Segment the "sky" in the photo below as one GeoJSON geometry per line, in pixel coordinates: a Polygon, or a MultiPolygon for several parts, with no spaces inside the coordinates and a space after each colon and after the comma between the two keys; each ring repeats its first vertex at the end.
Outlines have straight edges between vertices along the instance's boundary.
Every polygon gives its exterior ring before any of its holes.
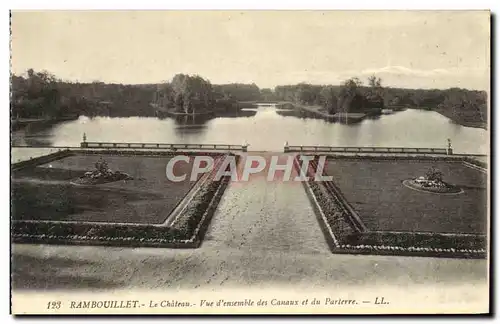
{"type": "Polygon", "coordinates": [[[304,82],[315,84],[338,84],[351,77],[357,77],[366,83],[367,78],[373,74],[381,78],[383,85],[407,88],[444,88],[457,87],[482,90],[489,90],[490,42],[490,15],[486,11],[237,11],[13,11],[11,22],[11,72],[22,75],[27,69],[46,70],[65,80],[85,82],[96,81],[135,84],[168,81],[177,73],[198,74],[216,84],[239,82],[244,83],[255,83],[262,88],[304,82]]]}

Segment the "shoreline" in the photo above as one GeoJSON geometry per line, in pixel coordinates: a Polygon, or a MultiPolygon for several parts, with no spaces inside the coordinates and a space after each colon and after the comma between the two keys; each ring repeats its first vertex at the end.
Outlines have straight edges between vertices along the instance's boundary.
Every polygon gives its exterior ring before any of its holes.
{"type": "Polygon", "coordinates": [[[323,107],[315,105],[316,106],[308,106],[287,102],[277,103],[277,108],[284,108],[281,106],[285,106],[290,105],[293,109],[318,115],[318,116],[332,120],[344,120],[346,119],[350,121],[360,121],[364,119],[370,115],[366,113],[341,113],[329,114],[323,111],[322,112],[323,107]]]}
{"type": "Polygon", "coordinates": [[[35,124],[53,124],[61,122],[68,121],[76,120],[78,119],[80,115],[75,115],[71,116],[67,116],[55,118],[23,118],[11,119],[11,121],[10,126],[12,130],[19,130],[35,124]]]}
{"type": "Polygon", "coordinates": [[[209,111],[194,113],[189,113],[179,112],[172,110],[157,110],[156,109],[155,114],[156,117],[165,116],[190,116],[194,117],[201,116],[213,115],[217,112],[213,110],[209,111]]]}
{"type": "MultiPolygon", "coordinates": [[[[411,109],[428,111],[432,111],[438,113],[443,116],[447,118],[454,123],[465,127],[477,128],[481,128],[485,130],[488,130],[488,123],[486,122],[477,122],[461,120],[457,118],[452,114],[449,113],[449,112],[442,109],[435,108],[435,109],[429,107],[409,106],[410,107],[406,107],[406,109],[411,109]]],[[[388,107],[389,109],[393,109],[394,108],[388,107]]]]}
{"type": "MultiPolygon", "coordinates": [[[[317,105],[313,106],[307,106],[289,102],[280,102],[276,104],[276,108],[282,108],[288,106],[293,109],[301,111],[315,114],[321,117],[335,120],[335,119],[339,120],[347,118],[348,120],[355,121],[360,121],[370,116],[370,114],[364,113],[343,113],[329,114],[323,111],[321,111],[322,107],[317,105]]],[[[454,123],[465,127],[476,128],[481,128],[488,131],[488,124],[485,122],[476,122],[460,120],[451,114],[441,109],[434,109],[426,107],[391,107],[389,106],[384,109],[391,109],[394,113],[408,109],[415,109],[420,110],[433,111],[438,113],[447,118],[454,123]]]]}
{"type": "MultiPolygon", "coordinates": [[[[275,105],[277,109],[287,108],[316,115],[316,116],[332,120],[339,120],[360,121],[372,115],[368,113],[343,113],[329,114],[323,110],[324,108],[317,105],[307,106],[285,101],[280,102],[236,102],[234,107],[229,111],[217,108],[208,111],[193,113],[178,112],[171,109],[155,109],[153,115],[137,113],[124,116],[116,116],[106,115],[88,116],[83,114],[76,116],[68,116],[50,119],[42,118],[29,118],[11,119],[11,133],[22,131],[27,127],[31,125],[56,124],[61,122],[68,121],[77,120],[81,115],[89,118],[96,117],[163,117],[167,116],[178,117],[189,116],[193,117],[212,116],[217,117],[229,112],[239,112],[243,109],[248,108],[258,108],[260,103],[263,106],[270,106],[275,105]]],[[[461,120],[446,110],[436,108],[411,106],[402,108],[398,106],[394,107],[389,106],[385,109],[391,109],[394,113],[402,110],[411,109],[423,110],[436,112],[447,118],[457,125],[473,128],[481,128],[488,131],[488,122],[481,122],[461,120]]]]}
{"type": "Polygon", "coordinates": [[[448,113],[441,110],[432,110],[446,117],[454,123],[465,127],[478,128],[485,129],[483,130],[488,130],[488,123],[486,122],[473,122],[465,121],[458,119],[454,118],[453,115],[449,114],[448,113]]]}

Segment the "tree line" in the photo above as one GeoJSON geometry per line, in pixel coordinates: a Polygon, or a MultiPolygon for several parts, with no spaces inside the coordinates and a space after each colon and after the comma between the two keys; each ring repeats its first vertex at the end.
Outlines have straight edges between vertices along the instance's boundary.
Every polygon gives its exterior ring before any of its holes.
{"type": "Polygon", "coordinates": [[[96,116],[111,116],[115,117],[128,116],[154,116],[154,111],[150,105],[152,97],[156,90],[156,85],[136,85],[108,84],[101,82],[84,83],[64,81],[45,71],[37,72],[29,69],[26,76],[11,75],[11,113],[13,118],[30,118],[53,119],[82,115],[91,117],[96,116]]]}
{"type": "Polygon", "coordinates": [[[229,110],[238,108],[237,102],[257,101],[261,98],[260,89],[254,84],[244,84],[238,83],[218,85],[212,85],[210,81],[196,75],[176,74],[171,81],[158,84],[141,84],[137,85],[111,84],[100,82],[83,83],[79,82],[68,82],[60,79],[46,71],[36,72],[30,68],[24,76],[11,75],[11,112],[14,119],[21,118],[54,119],[82,115],[91,117],[96,116],[110,116],[114,117],[135,116],[154,116],[158,106],[188,114],[213,110],[229,110]]]}
{"type": "Polygon", "coordinates": [[[273,89],[267,88],[260,89],[256,84],[245,84],[239,83],[212,85],[209,80],[196,75],[176,74],[171,81],[158,84],[126,85],[122,84],[109,84],[101,82],[83,83],[62,81],[46,71],[36,72],[30,68],[25,76],[11,75],[11,109],[13,118],[57,118],[75,115],[98,116],[154,116],[155,110],[161,107],[182,113],[193,114],[208,111],[238,109],[238,102],[289,102],[301,105],[317,105],[332,115],[338,112],[363,112],[388,108],[399,108],[404,107],[434,110],[454,120],[467,124],[487,124],[487,95],[485,91],[479,91],[454,88],[444,90],[434,89],[410,89],[383,87],[381,79],[374,76],[369,77],[366,86],[359,78],[351,78],[338,85],[316,85],[305,83],[277,86],[273,89]]]}

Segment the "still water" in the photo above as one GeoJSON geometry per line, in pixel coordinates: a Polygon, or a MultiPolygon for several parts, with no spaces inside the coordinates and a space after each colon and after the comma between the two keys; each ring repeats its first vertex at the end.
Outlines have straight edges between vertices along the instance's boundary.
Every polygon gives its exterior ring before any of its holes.
{"type": "Polygon", "coordinates": [[[271,105],[252,109],[246,109],[236,114],[211,118],[196,118],[184,116],[177,118],[136,117],[116,118],[104,117],[88,118],[83,116],[76,120],[40,127],[31,127],[21,133],[13,135],[12,142],[13,146],[19,145],[38,146],[79,146],[85,132],[88,141],[105,142],[188,143],[219,144],[249,144],[249,150],[262,151],[282,151],[285,141],[290,145],[372,146],[407,147],[446,147],[448,138],[452,140],[455,153],[484,154],[488,152],[488,133],[485,129],[465,127],[454,123],[449,119],[436,112],[410,109],[351,124],[328,121],[291,110],[283,110],[271,105]]]}

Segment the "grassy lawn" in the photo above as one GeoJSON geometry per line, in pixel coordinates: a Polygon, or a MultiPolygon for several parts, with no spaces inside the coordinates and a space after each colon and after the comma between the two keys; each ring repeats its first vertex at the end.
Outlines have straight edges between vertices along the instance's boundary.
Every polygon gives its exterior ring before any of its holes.
{"type": "Polygon", "coordinates": [[[406,231],[485,234],[487,229],[487,175],[456,162],[407,160],[386,160],[329,159],[326,166],[325,173],[334,177],[334,181],[347,200],[356,211],[369,230],[392,231],[406,231]],[[423,175],[432,165],[442,171],[445,181],[463,188],[464,193],[456,195],[444,195],[415,191],[404,186],[401,181],[423,175]]]}
{"type": "Polygon", "coordinates": [[[188,173],[187,181],[179,182],[170,182],[165,175],[165,169],[170,157],[96,155],[79,155],[71,156],[46,164],[12,173],[12,219],[18,220],[86,221],[155,224],[163,223],[176,206],[188,192],[194,184],[189,179],[192,163],[179,162],[173,172],[177,175],[188,173]],[[94,169],[94,164],[101,156],[107,161],[110,168],[114,171],[126,172],[135,179],[91,186],[79,186],[70,184],[70,180],[80,177],[86,172],[94,169]]]}

